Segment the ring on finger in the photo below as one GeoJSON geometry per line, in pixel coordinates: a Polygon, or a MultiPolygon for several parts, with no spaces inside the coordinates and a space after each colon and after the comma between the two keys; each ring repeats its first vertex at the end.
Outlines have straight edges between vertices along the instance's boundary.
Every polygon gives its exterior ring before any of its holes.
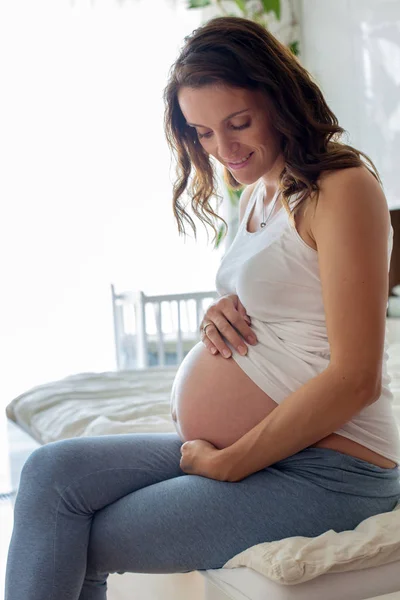
{"type": "Polygon", "coordinates": [[[206,333],[207,335],[206,331],[206,329],[209,325],[213,325],[213,323],[212,322],[209,322],[205,324],[202,329],[205,335],[206,333]]]}

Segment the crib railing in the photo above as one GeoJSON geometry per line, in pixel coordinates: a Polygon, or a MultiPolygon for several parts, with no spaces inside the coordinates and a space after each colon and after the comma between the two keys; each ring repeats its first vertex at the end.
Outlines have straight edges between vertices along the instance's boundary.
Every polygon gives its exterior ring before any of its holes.
{"type": "Polygon", "coordinates": [[[215,291],[195,292],[150,296],[139,290],[117,293],[113,284],[111,284],[116,362],[117,370],[148,368],[154,366],[160,367],[173,366],[178,366],[189,351],[200,339],[199,326],[204,314],[211,303],[219,294],[215,291]]]}

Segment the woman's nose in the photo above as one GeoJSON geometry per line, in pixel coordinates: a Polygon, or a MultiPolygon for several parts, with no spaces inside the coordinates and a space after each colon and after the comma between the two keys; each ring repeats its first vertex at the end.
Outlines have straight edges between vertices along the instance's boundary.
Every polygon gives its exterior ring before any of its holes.
{"type": "Polygon", "coordinates": [[[239,149],[239,142],[232,140],[228,137],[218,138],[218,154],[224,161],[231,160],[235,157],[239,149]]]}

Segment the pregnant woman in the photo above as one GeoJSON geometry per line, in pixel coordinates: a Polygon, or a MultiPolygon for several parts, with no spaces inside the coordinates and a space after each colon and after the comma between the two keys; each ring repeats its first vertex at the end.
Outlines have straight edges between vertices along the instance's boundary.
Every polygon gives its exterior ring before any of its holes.
{"type": "Polygon", "coordinates": [[[392,236],[388,208],[376,168],[366,155],[341,141],[343,131],[312,78],[292,54],[261,26],[238,17],[215,18],[189,35],[171,73],[165,92],[165,129],[178,166],[173,202],[180,233],[184,218],[194,225],[179,199],[188,192],[196,216],[208,225],[215,214],[208,202],[214,192],[216,162],[223,164],[228,183],[234,188],[244,188],[240,202],[240,224],[236,237],[221,261],[215,280],[219,297],[206,312],[201,327],[201,340],[181,363],[173,385],[171,402],[177,433],[115,435],[64,440],[42,446],[29,457],[22,472],[6,574],[6,600],[105,600],[109,572],[167,573],[220,568],[234,555],[256,544],[294,536],[317,536],[333,528],[336,532],[352,529],[369,516],[392,510],[400,497],[399,468],[400,448],[386,366],[385,323],[392,236]]]}

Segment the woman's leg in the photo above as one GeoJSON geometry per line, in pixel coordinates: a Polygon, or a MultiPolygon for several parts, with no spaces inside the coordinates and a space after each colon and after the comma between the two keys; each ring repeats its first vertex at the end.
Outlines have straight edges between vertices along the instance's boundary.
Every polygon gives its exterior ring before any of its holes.
{"type": "Polygon", "coordinates": [[[135,491],[168,479],[184,475],[179,466],[181,441],[175,433],[165,434],[129,434],[69,439],[44,445],[33,452],[24,465],[14,511],[14,526],[7,563],[5,600],[78,600],[86,572],[88,544],[93,515],[102,508],[135,491]]]}
{"type": "Polygon", "coordinates": [[[105,582],[109,572],[172,573],[221,568],[230,558],[254,545],[295,536],[315,537],[331,529],[338,532],[355,528],[363,520],[375,514],[392,510],[400,499],[399,469],[387,470],[329,449],[308,448],[236,483],[223,482],[192,475],[161,482],[124,497],[96,514],[93,520],[89,543],[87,573],[80,600],[103,600],[106,596],[90,594],[91,584],[105,582]]]}
{"type": "Polygon", "coordinates": [[[69,440],[41,448],[24,471],[24,480],[17,499],[15,528],[8,567],[6,600],[104,600],[106,596],[106,580],[109,572],[167,573],[220,568],[234,555],[256,544],[298,535],[314,537],[330,529],[341,531],[352,528],[369,516],[392,509],[399,497],[398,470],[388,471],[329,449],[309,448],[235,483],[222,482],[181,473],[179,466],[181,440],[174,434],[137,435],[69,440]]]}

